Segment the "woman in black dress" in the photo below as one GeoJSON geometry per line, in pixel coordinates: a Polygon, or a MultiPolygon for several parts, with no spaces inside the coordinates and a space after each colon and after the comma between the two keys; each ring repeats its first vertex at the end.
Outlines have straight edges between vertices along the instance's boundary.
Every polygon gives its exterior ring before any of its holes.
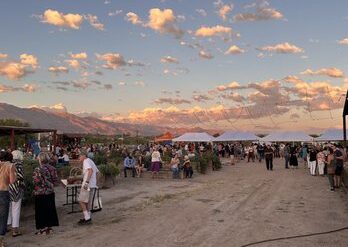
{"type": "Polygon", "coordinates": [[[297,148],[298,147],[295,146],[291,147],[290,152],[290,160],[289,162],[290,168],[298,168],[297,152],[297,148]]]}

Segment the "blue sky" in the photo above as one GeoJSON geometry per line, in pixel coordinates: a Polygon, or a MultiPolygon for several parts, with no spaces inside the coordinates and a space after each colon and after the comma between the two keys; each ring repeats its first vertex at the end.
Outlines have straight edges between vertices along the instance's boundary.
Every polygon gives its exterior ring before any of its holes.
{"type": "Polygon", "coordinates": [[[159,122],[169,125],[181,125],[243,129],[265,129],[271,121],[276,128],[310,128],[318,122],[324,127],[339,127],[342,103],[341,99],[347,88],[348,22],[348,2],[337,0],[331,1],[317,0],[295,1],[204,1],[184,0],[84,1],[0,1],[1,38],[0,45],[0,101],[23,107],[35,106],[56,111],[98,113],[101,118],[115,121],[155,123],[159,122]],[[233,46],[232,52],[227,55],[227,50],[233,46]],[[76,54],[86,54],[77,58],[76,54]]]}

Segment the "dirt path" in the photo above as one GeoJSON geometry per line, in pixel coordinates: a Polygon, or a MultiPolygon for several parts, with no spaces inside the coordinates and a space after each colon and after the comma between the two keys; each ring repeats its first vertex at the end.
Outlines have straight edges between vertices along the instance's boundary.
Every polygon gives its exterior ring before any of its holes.
{"type": "MultiPolygon", "coordinates": [[[[302,165],[296,170],[284,170],[282,160],[277,160],[274,172],[266,171],[263,163],[240,163],[235,166],[224,166],[222,171],[211,173],[209,175],[196,177],[192,180],[177,181],[165,180],[154,181],[146,179],[120,179],[116,187],[102,191],[104,202],[104,209],[93,217],[94,224],[90,226],[79,227],[75,224],[81,214],[66,215],[67,208],[59,207],[61,225],[53,236],[33,236],[33,225],[32,216],[28,215],[23,228],[28,232],[22,238],[8,240],[9,246],[116,246],[120,247],[153,246],[198,246],[202,247],[219,246],[240,246],[253,242],[273,238],[327,231],[348,226],[348,196],[343,190],[335,192],[329,191],[327,178],[309,176],[302,165]]],[[[324,235],[265,243],[254,246],[348,246],[348,230],[328,235],[324,235]]],[[[64,198],[59,196],[57,205],[61,205],[64,198]]]]}

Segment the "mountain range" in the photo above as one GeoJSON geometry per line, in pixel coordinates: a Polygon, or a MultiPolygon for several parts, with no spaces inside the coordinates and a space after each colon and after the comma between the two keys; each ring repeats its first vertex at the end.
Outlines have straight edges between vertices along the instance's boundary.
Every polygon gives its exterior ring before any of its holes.
{"type": "Polygon", "coordinates": [[[177,135],[187,132],[202,132],[207,130],[199,128],[187,129],[189,128],[175,128],[163,126],[157,126],[115,122],[111,122],[99,119],[95,117],[82,117],[66,112],[57,112],[41,109],[36,107],[26,108],[22,108],[12,105],[4,103],[0,103],[0,119],[16,119],[22,122],[29,123],[30,127],[36,128],[58,129],[58,133],[75,134],[88,134],[86,133],[94,134],[111,135],[124,134],[126,133],[131,135],[154,136],[159,135],[168,131],[176,135],[177,135]]]}

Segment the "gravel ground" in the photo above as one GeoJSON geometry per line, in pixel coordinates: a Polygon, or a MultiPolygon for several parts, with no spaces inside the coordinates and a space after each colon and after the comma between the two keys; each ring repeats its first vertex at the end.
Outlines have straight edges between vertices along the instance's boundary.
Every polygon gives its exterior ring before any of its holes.
{"type": "MultiPolygon", "coordinates": [[[[118,178],[115,186],[102,192],[104,210],[93,215],[93,225],[78,227],[76,223],[83,214],[67,214],[69,208],[61,206],[64,202],[64,189],[57,188],[57,206],[61,225],[55,229],[55,233],[48,236],[35,236],[33,208],[24,208],[22,226],[24,235],[14,239],[7,237],[8,246],[115,246],[119,247],[196,246],[204,247],[217,246],[239,247],[250,243],[269,239],[329,231],[348,226],[348,197],[344,188],[334,192],[329,190],[327,177],[310,176],[302,164],[295,170],[285,170],[281,159],[275,159],[275,171],[266,171],[264,163],[252,163],[240,162],[234,166],[224,165],[222,170],[204,175],[195,176],[192,180],[153,180],[146,178],[118,178]]],[[[304,246],[348,246],[348,229],[335,233],[262,243],[253,246],[304,246]]]]}

